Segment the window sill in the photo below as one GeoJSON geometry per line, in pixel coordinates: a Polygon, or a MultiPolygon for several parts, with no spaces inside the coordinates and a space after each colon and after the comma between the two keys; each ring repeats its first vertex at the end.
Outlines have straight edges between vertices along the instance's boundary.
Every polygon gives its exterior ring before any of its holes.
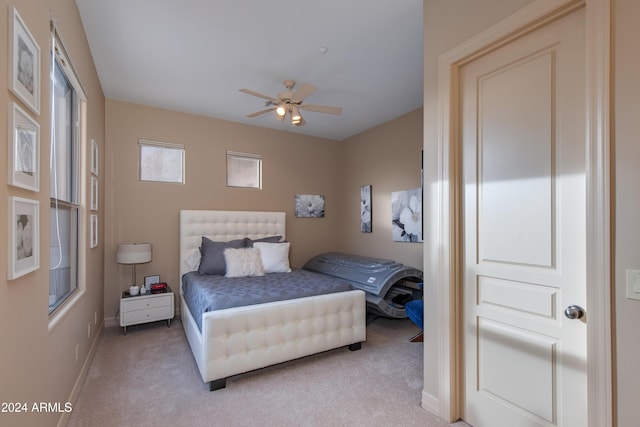
{"type": "Polygon", "coordinates": [[[49,320],[48,329],[50,333],[57,325],[76,304],[80,299],[84,295],[85,291],[78,288],[72,295],[55,310],[49,315],[49,320]]]}

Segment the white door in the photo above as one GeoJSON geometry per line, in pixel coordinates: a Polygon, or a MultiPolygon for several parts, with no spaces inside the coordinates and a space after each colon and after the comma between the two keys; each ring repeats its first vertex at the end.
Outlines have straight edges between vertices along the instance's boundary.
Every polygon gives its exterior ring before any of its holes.
{"type": "Polygon", "coordinates": [[[465,421],[476,427],[587,426],[586,335],[586,316],[572,321],[563,314],[568,306],[576,305],[586,309],[585,150],[585,71],[584,9],[581,9],[471,62],[461,69],[464,238],[464,315],[465,421]]]}

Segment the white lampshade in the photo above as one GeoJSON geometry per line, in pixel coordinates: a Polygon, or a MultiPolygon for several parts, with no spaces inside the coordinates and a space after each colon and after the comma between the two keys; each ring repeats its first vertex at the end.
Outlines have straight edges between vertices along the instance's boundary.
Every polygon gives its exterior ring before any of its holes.
{"type": "Polygon", "coordinates": [[[117,254],[117,263],[122,264],[137,264],[150,262],[152,259],[152,245],[149,243],[122,243],[118,245],[117,254]]]}

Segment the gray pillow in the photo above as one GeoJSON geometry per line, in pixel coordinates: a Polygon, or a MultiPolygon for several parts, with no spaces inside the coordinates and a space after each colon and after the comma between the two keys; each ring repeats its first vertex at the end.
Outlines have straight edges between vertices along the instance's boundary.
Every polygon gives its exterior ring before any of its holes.
{"type": "Polygon", "coordinates": [[[198,273],[202,274],[217,275],[225,275],[226,271],[226,265],[224,255],[224,250],[227,248],[235,248],[233,249],[250,247],[251,243],[250,239],[246,238],[242,239],[234,240],[227,242],[217,242],[203,236],[202,239],[202,243],[200,247],[201,257],[198,273]]]}
{"type": "Polygon", "coordinates": [[[279,243],[282,236],[277,235],[279,236],[271,236],[253,240],[254,239],[248,239],[249,243],[248,247],[253,247],[253,243],[257,242],[274,243],[279,243]]]}

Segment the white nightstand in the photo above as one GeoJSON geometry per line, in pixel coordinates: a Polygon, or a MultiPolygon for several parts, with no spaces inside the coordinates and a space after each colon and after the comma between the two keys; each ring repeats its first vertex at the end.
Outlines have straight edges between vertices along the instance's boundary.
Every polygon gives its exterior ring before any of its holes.
{"type": "Polygon", "coordinates": [[[168,286],[166,292],[146,294],[144,295],[130,296],[127,290],[122,293],[120,304],[120,325],[123,329],[125,336],[127,332],[127,326],[157,321],[166,320],[168,328],[174,315],[174,293],[168,286]]]}

